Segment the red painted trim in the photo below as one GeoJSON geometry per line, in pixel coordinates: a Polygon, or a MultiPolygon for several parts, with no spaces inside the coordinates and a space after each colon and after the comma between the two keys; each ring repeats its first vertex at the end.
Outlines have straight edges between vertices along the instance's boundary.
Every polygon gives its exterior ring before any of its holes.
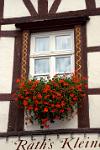
{"type": "Polygon", "coordinates": [[[24,3],[26,7],[30,13],[31,16],[37,16],[38,14],[35,9],[33,5],[30,0],[23,0],[24,3]]]}
{"type": "Polygon", "coordinates": [[[53,13],[57,13],[56,12],[61,2],[61,0],[55,0],[51,7],[49,11],[49,14],[53,13]]]}

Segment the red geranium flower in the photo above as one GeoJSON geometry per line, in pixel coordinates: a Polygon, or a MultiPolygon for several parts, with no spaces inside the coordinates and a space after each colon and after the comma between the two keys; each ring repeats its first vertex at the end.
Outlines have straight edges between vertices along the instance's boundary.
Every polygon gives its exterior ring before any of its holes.
{"type": "Polygon", "coordinates": [[[18,79],[17,78],[16,83],[20,83],[20,79],[18,79]]]}
{"type": "Polygon", "coordinates": [[[48,108],[46,106],[44,109],[44,112],[48,112],[48,108]]]}
{"type": "Polygon", "coordinates": [[[29,120],[33,120],[33,124],[35,119],[36,120],[37,120],[41,127],[45,127],[45,128],[49,127],[49,124],[54,122],[57,119],[61,120],[70,116],[73,116],[73,111],[78,108],[82,99],[86,94],[85,92],[87,88],[87,85],[86,80],[85,80],[82,78],[80,79],[74,75],[73,74],[70,78],[65,76],[65,73],[63,77],[59,76],[56,75],[53,79],[49,79],[46,81],[43,79],[37,80],[35,79],[31,80],[27,80],[23,81],[19,79],[16,80],[17,86],[18,84],[18,89],[15,94],[14,97],[17,103],[18,103],[18,107],[26,109],[24,110],[29,112],[25,114],[29,114],[30,116],[29,120]]]}
{"type": "Polygon", "coordinates": [[[28,105],[28,101],[24,100],[23,103],[24,106],[27,106],[28,105]]]}

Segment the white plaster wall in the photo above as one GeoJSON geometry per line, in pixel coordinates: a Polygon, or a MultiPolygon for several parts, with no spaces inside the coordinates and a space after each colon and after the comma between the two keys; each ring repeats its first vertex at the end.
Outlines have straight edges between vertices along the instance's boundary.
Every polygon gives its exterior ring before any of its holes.
{"type": "Polygon", "coordinates": [[[86,9],[86,5],[85,0],[62,0],[60,6],[58,8],[57,12],[61,12],[70,11],[81,10],[86,9]]]}
{"type": "Polygon", "coordinates": [[[95,0],[96,4],[96,7],[100,7],[100,0],[95,0]]]}
{"type": "Polygon", "coordinates": [[[54,1],[55,0],[48,0],[48,11],[49,11],[54,1]]]}
{"type": "Polygon", "coordinates": [[[15,26],[15,24],[10,24],[12,25],[2,25],[1,28],[2,31],[13,30],[18,30],[15,26]]]}
{"type": "Polygon", "coordinates": [[[8,127],[8,122],[9,108],[9,103],[11,102],[7,101],[3,102],[5,101],[1,102],[0,103],[0,132],[6,132],[8,127]]]}
{"type": "Polygon", "coordinates": [[[0,38],[0,93],[11,93],[12,83],[13,68],[13,64],[14,50],[14,38],[2,38],[4,37],[0,38]]]}
{"type": "Polygon", "coordinates": [[[94,52],[96,53],[92,52],[94,53],[88,53],[88,82],[89,88],[100,88],[100,52],[94,52]]]}
{"type": "MultiPolygon", "coordinates": [[[[68,120],[63,120],[65,121],[58,120],[54,123],[50,124],[49,128],[47,128],[47,130],[52,129],[64,129],[68,128],[66,129],[74,128],[78,128],[78,119],[76,114],[72,119],[68,120]]],[[[34,124],[32,124],[28,122],[27,126],[25,123],[24,128],[26,131],[41,130],[46,130],[46,128],[42,129],[40,127],[37,122],[34,122],[34,124]]]]}
{"type": "Polygon", "coordinates": [[[99,39],[100,35],[100,16],[91,16],[89,22],[87,24],[87,46],[91,46],[89,47],[94,46],[100,46],[100,37],[99,39]]]}
{"type": "Polygon", "coordinates": [[[93,128],[100,128],[100,95],[90,95],[89,98],[89,109],[90,123],[90,127],[93,128]]]}
{"type": "Polygon", "coordinates": [[[30,16],[30,13],[29,12],[25,6],[22,0],[4,0],[4,18],[8,18],[19,17],[30,16]]]}
{"type": "Polygon", "coordinates": [[[30,0],[34,7],[37,12],[38,12],[38,0],[30,0]]]}
{"type": "Polygon", "coordinates": [[[7,142],[6,138],[0,138],[0,150],[36,150],[44,150],[42,149],[49,150],[49,149],[56,150],[88,150],[100,150],[100,138],[99,134],[88,134],[84,133],[86,134],[59,134],[59,138],[56,134],[54,135],[47,135],[45,140],[44,138],[46,137],[44,135],[34,136],[33,135],[33,140],[31,136],[26,136],[20,137],[20,139],[17,137],[9,137],[7,142]],[[51,146],[52,144],[52,148],[51,146]]]}

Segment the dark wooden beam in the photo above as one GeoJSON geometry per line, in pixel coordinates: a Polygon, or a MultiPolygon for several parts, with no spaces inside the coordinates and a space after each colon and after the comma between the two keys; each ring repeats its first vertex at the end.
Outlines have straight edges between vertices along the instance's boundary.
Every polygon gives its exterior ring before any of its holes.
{"type": "Polygon", "coordinates": [[[92,14],[92,16],[95,15],[100,15],[100,8],[97,9],[92,11],[83,10],[73,11],[61,13],[49,14],[46,15],[46,14],[40,17],[41,16],[37,16],[31,17],[33,16],[26,17],[14,18],[0,19],[0,24],[3,24],[1,25],[6,24],[12,24],[21,23],[25,23],[36,22],[36,21],[38,22],[42,20],[42,21],[45,20],[59,19],[63,19],[65,18],[67,19],[77,17],[91,16],[92,14]]]}
{"type": "Polygon", "coordinates": [[[90,10],[96,9],[96,5],[95,0],[85,0],[87,9],[90,10]]]}
{"type": "Polygon", "coordinates": [[[74,27],[74,26],[79,24],[81,25],[86,23],[89,19],[89,17],[87,16],[82,16],[80,17],[74,17],[59,19],[53,19],[37,21],[28,23],[20,23],[16,24],[16,27],[21,29],[24,30],[32,30],[33,32],[48,28],[49,30],[51,27],[51,31],[54,26],[56,28],[62,26],[63,28],[65,24],[66,28],[74,27]]]}
{"type": "MultiPolygon", "coordinates": [[[[3,10],[4,4],[4,0],[0,0],[0,21],[3,17],[3,10]]],[[[0,31],[1,29],[1,23],[0,25],[0,31]]]]}
{"type": "Polygon", "coordinates": [[[88,89],[88,94],[91,95],[100,95],[100,88],[90,88],[92,89],[88,89]]]}
{"type": "Polygon", "coordinates": [[[15,131],[13,132],[23,131],[24,121],[24,110],[23,109],[19,109],[15,101],[10,101],[9,117],[8,120],[8,132],[12,132],[15,131]]]}
{"type": "Polygon", "coordinates": [[[79,129],[61,129],[47,130],[43,130],[29,131],[18,131],[20,132],[16,131],[18,132],[14,131],[5,133],[6,132],[0,133],[0,137],[8,137],[6,138],[11,137],[18,136],[16,137],[24,136],[28,136],[29,137],[34,136],[38,136],[53,135],[62,135],[63,133],[63,135],[67,134],[65,135],[70,134],[85,134],[85,135],[89,133],[91,134],[95,133],[93,134],[100,134],[100,128],[83,128],[79,129]]]}
{"type": "MultiPolygon", "coordinates": [[[[81,128],[88,128],[90,127],[89,118],[89,104],[87,91],[86,90],[86,95],[81,102],[81,106],[78,110],[78,127],[81,128]]],[[[88,76],[87,69],[87,50],[86,52],[87,45],[86,30],[86,26],[84,25],[82,26],[81,27],[81,41],[82,55],[81,53],[82,61],[81,59],[82,65],[82,75],[86,77],[88,76]]]]}
{"type": "Polygon", "coordinates": [[[93,10],[82,10],[72,11],[60,13],[50,14],[45,15],[41,16],[37,15],[39,16],[33,16],[35,17],[30,16],[26,17],[14,18],[0,19],[0,24],[4,25],[5,24],[10,24],[23,23],[27,23],[39,21],[44,20],[59,19],[61,19],[66,18],[66,19],[74,17],[90,16],[100,15],[100,8],[97,8],[93,10]]]}
{"type": "Polygon", "coordinates": [[[38,14],[35,9],[33,5],[30,0],[23,0],[24,3],[26,7],[30,13],[31,16],[37,16],[38,14]]]}
{"type": "Polygon", "coordinates": [[[38,0],[38,12],[39,16],[42,16],[48,14],[48,0],[38,0]]]}
{"type": "Polygon", "coordinates": [[[12,93],[17,89],[16,82],[17,79],[21,77],[21,54],[22,42],[22,38],[21,34],[23,33],[19,32],[15,38],[14,54],[14,61],[13,70],[13,74],[12,89],[12,93]]]}
{"type": "Polygon", "coordinates": [[[4,4],[4,0],[0,0],[0,19],[3,18],[3,10],[4,4]]]}
{"type": "Polygon", "coordinates": [[[10,101],[9,115],[8,120],[8,131],[16,131],[16,118],[18,117],[17,113],[18,109],[16,104],[15,101],[10,101]]]}
{"type": "Polygon", "coordinates": [[[61,2],[61,0],[55,0],[51,7],[49,11],[50,15],[52,13],[56,13],[57,10],[61,2]]]}
{"type": "MultiPolygon", "coordinates": [[[[12,99],[14,100],[10,102],[9,115],[8,128],[8,132],[23,131],[24,125],[24,111],[23,109],[19,109],[14,99],[12,99]]],[[[16,79],[19,78],[21,78],[21,58],[22,42],[22,32],[19,32],[15,38],[15,42],[14,55],[14,61],[13,72],[13,76],[12,89],[12,93],[14,93],[17,89],[16,79]]]]}
{"type": "Polygon", "coordinates": [[[1,31],[0,34],[1,37],[14,37],[18,35],[19,33],[19,31],[1,31]]]}
{"type": "Polygon", "coordinates": [[[5,94],[7,93],[3,94],[0,94],[0,101],[9,101],[13,100],[12,95],[10,94],[5,94]]]}
{"type": "Polygon", "coordinates": [[[100,52],[100,46],[95,46],[97,47],[89,47],[87,48],[87,52],[91,52],[89,53],[94,52],[100,52]]]}

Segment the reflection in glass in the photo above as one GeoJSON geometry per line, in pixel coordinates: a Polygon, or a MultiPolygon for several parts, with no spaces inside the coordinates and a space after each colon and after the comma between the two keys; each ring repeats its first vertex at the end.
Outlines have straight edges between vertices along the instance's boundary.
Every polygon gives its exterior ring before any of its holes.
{"type": "Polygon", "coordinates": [[[43,58],[45,59],[35,59],[35,74],[42,74],[49,73],[49,59],[47,58],[43,58]]]}
{"type": "Polygon", "coordinates": [[[49,38],[47,37],[38,37],[40,38],[36,38],[36,52],[47,51],[49,50],[49,38]]]}
{"type": "Polygon", "coordinates": [[[68,57],[57,57],[56,60],[56,72],[59,73],[65,73],[63,72],[70,73],[71,71],[71,57],[70,56],[68,57]]]}
{"type": "Polygon", "coordinates": [[[67,50],[65,49],[70,50],[72,49],[72,43],[71,39],[72,41],[71,36],[64,35],[62,36],[57,36],[56,39],[56,50],[67,50]]]}

